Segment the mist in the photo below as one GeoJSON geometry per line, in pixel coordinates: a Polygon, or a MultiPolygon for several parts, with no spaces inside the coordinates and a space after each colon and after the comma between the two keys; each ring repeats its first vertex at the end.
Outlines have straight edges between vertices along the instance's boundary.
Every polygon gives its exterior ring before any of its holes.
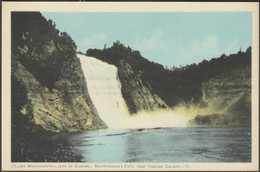
{"type": "Polygon", "coordinates": [[[119,79],[117,75],[117,68],[113,65],[108,64],[97,59],[96,58],[82,55],[79,54],[78,56],[80,60],[82,68],[86,81],[88,89],[89,94],[100,117],[106,124],[110,129],[124,129],[145,128],[168,127],[186,127],[192,116],[182,113],[176,113],[172,110],[163,110],[159,109],[154,111],[142,111],[136,114],[129,115],[128,109],[124,100],[121,93],[121,84],[119,79]]]}

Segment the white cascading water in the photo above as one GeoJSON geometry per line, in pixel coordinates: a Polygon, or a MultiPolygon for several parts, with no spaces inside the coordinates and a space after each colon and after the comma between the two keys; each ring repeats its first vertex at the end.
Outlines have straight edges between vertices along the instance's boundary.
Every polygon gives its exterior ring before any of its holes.
{"type": "Polygon", "coordinates": [[[167,127],[184,127],[190,118],[184,115],[175,114],[169,111],[163,111],[156,114],[151,114],[147,112],[132,116],[129,115],[126,104],[122,96],[121,91],[121,84],[117,75],[117,68],[113,65],[108,64],[97,59],[96,58],[78,54],[81,64],[84,75],[87,83],[88,91],[93,103],[97,110],[99,117],[107,124],[108,128],[118,129],[129,128],[144,128],[167,127]]]}

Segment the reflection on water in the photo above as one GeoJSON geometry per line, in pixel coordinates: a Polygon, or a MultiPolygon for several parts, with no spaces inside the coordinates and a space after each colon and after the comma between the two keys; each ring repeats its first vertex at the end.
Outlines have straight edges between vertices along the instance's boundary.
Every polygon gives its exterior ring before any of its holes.
{"type": "Polygon", "coordinates": [[[11,149],[11,161],[14,162],[81,162],[82,158],[81,154],[74,151],[73,147],[64,136],[63,134],[58,134],[47,132],[25,132],[19,133],[19,131],[12,132],[11,149]]]}
{"type": "Polygon", "coordinates": [[[89,162],[109,163],[132,162],[201,162],[251,162],[251,132],[249,129],[227,128],[156,128],[158,129],[122,130],[102,130],[76,134],[67,135],[67,138],[73,146],[75,146],[76,150],[84,156],[84,161],[89,162]]]}

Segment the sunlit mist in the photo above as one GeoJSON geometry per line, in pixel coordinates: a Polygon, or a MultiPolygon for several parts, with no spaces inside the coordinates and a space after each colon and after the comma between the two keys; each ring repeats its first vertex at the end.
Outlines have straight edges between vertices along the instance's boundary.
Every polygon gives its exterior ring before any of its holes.
{"type": "Polygon", "coordinates": [[[187,115],[179,114],[177,114],[170,110],[156,110],[158,111],[146,112],[141,112],[132,116],[127,116],[124,121],[125,125],[119,126],[117,127],[124,128],[148,128],[167,127],[186,127],[188,123],[188,122],[191,118],[187,115]]]}
{"type": "Polygon", "coordinates": [[[114,65],[110,65],[99,60],[95,58],[82,55],[79,54],[78,56],[80,60],[83,72],[86,79],[89,94],[97,111],[99,116],[106,124],[110,128],[116,129],[127,128],[144,128],[167,127],[185,127],[187,123],[192,117],[183,113],[176,113],[171,110],[158,110],[150,112],[143,111],[137,114],[129,115],[126,104],[121,94],[121,84],[117,75],[117,69],[114,65]]]}

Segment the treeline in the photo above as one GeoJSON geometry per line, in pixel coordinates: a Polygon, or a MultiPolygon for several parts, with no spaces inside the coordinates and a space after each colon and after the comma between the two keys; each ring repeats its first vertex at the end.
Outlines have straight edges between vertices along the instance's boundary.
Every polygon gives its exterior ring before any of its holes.
{"type": "MultiPolygon", "coordinates": [[[[19,131],[26,128],[26,132],[30,131],[33,128],[41,129],[40,127],[36,126],[32,123],[34,114],[33,113],[33,109],[28,109],[27,115],[21,115],[21,108],[31,103],[32,100],[28,99],[28,91],[15,75],[16,74],[20,64],[28,71],[29,71],[40,84],[42,86],[48,88],[51,92],[54,87],[56,82],[64,77],[66,66],[70,67],[72,61],[75,61],[76,57],[76,45],[67,33],[59,31],[51,20],[47,21],[40,12],[11,12],[11,38],[12,42],[11,51],[11,65],[12,63],[11,72],[11,95],[12,117],[12,130],[19,131]]],[[[31,85],[32,88],[35,85],[31,85]]],[[[72,74],[72,72],[67,74],[72,74]]]]}
{"type": "Polygon", "coordinates": [[[79,161],[82,157],[75,152],[70,144],[66,141],[55,140],[55,132],[63,132],[82,131],[90,129],[104,128],[105,124],[98,117],[87,91],[86,83],[79,60],[76,56],[76,44],[66,32],[61,32],[57,29],[53,21],[45,19],[40,12],[12,12],[11,15],[11,75],[11,110],[12,150],[11,158],[13,162],[24,162],[28,161],[41,162],[45,161],[52,162],[70,162],[79,161]],[[87,119],[92,119],[92,125],[87,127],[86,123],[87,119]]]}
{"type": "Polygon", "coordinates": [[[55,82],[64,77],[68,72],[63,69],[76,67],[73,63],[74,59],[72,58],[76,57],[76,44],[66,32],[60,32],[56,27],[55,23],[51,20],[47,20],[38,12],[12,12],[11,16],[12,20],[12,24],[11,28],[12,32],[12,60],[21,62],[29,72],[33,74],[36,79],[44,86],[49,88],[53,88],[55,82]]]}
{"type": "Polygon", "coordinates": [[[242,66],[251,67],[251,46],[244,52],[239,51],[237,54],[232,54],[228,56],[224,54],[217,58],[213,58],[209,61],[205,60],[197,64],[193,64],[185,66],[181,68],[175,68],[169,71],[170,73],[169,77],[162,81],[162,85],[158,86],[165,89],[158,90],[160,91],[159,95],[161,95],[169,105],[174,105],[182,100],[186,102],[192,100],[197,103],[201,98],[202,96],[201,84],[206,81],[214,77],[224,73],[228,73],[242,66]]]}
{"type": "Polygon", "coordinates": [[[118,76],[121,82],[122,86],[122,95],[124,98],[129,109],[128,109],[130,113],[136,113],[140,110],[150,110],[154,108],[166,108],[167,106],[164,102],[158,103],[161,101],[159,100],[154,101],[156,100],[158,95],[154,92],[150,84],[152,79],[154,79],[153,75],[160,74],[166,72],[163,66],[159,64],[151,62],[148,60],[142,57],[139,51],[132,50],[129,46],[127,47],[122,44],[118,40],[109,48],[102,50],[95,49],[91,49],[87,50],[86,55],[95,57],[110,64],[117,66],[118,70],[118,76]],[[149,70],[152,69],[152,71],[149,70]]]}
{"type": "Polygon", "coordinates": [[[137,75],[141,75],[143,83],[150,87],[152,92],[160,96],[169,106],[173,106],[182,101],[187,102],[193,101],[194,103],[199,102],[202,96],[202,92],[201,87],[202,82],[206,81],[213,77],[225,72],[228,72],[243,65],[251,66],[251,46],[244,52],[239,51],[237,54],[232,54],[228,56],[224,54],[217,58],[213,58],[210,60],[204,60],[200,63],[197,64],[193,63],[193,64],[181,67],[172,67],[171,69],[165,68],[160,64],[152,62],[142,57],[139,51],[133,50],[117,41],[109,48],[101,50],[97,49],[90,49],[86,51],[86,55],[95,57],[101,60],[117,66],[118,67],[123,64],[122,61],[127,62],[132,68],[137,75]]]}

